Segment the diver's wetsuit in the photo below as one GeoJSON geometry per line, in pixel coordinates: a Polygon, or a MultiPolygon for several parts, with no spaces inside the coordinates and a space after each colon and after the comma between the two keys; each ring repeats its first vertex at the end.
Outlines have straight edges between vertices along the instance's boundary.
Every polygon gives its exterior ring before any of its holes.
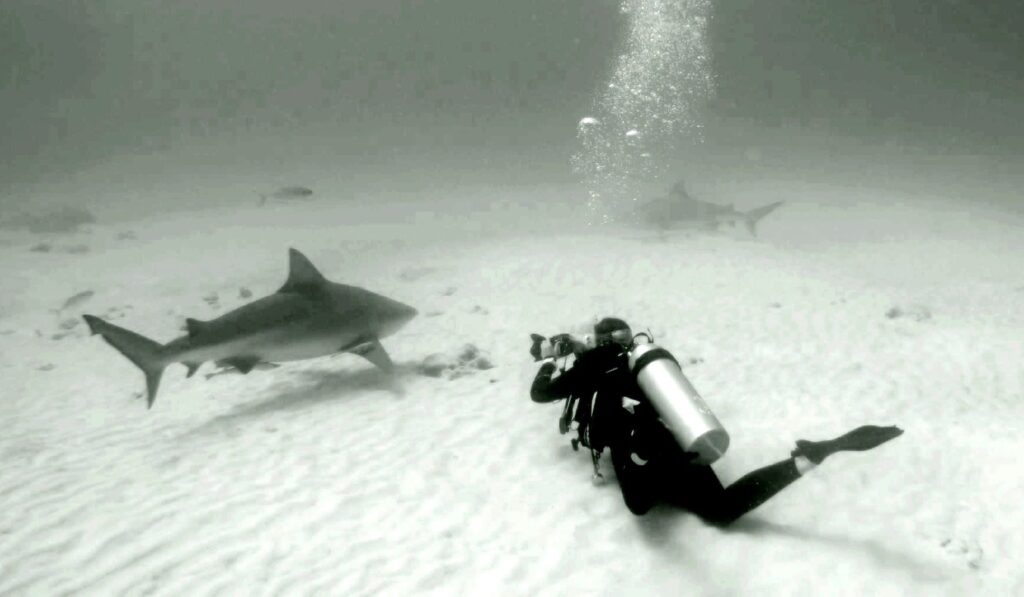
{"type": "Polygon", "coordinates": [[[579,400],[576,416],[585,445],[600,452],[608,446],[626,505],[635,515],[645,514],[660,497],[687,509],[713,524],[726,525],[755,508],[801,476],[794,461],[790,458],[749,473],[725,489],[710,466],[693,464],[657,417],[628,369],[628,357],[621,346],[610,344],[577,355],[574,365],[554,378],[555,364],[549,360],[542,365],[531,386],[531,399],[535,402],[549,402],[574,397],[579,400]],[[639,401],[631,413],[622,406],[623,396],[639,401]],[[646,464],[639,464],[630,457],[635,452],[647,460],[646,464]]]}

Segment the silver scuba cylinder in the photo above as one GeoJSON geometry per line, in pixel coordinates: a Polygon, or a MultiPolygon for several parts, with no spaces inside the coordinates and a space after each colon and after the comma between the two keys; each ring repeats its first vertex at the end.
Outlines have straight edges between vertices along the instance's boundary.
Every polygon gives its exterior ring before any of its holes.
{"type": "Polygon", "coordinates": [[[684,375],[676,359],[666,349],[650,344],[636,344],[629,352],[629,367],[639,386],[675,439],[684,450],[700,455],[693,461],[698,464],[711,464],[724,454],[729,444],[729,435],[689,381],[684,375]]]}

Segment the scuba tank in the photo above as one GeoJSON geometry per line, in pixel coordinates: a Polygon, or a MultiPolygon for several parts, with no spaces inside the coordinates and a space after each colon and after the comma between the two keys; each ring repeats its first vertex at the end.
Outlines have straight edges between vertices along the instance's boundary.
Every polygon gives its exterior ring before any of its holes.
{"type": "Polygon", "coordinates": [[[693,461],[698,464],[711,464],[724,454],[729,444],[729,435],[683,373],[676,359],[666,350],[652,343],[635,344],[629,351],[629,369],[646,397],[683,450],[700,455],[693,461]]]}

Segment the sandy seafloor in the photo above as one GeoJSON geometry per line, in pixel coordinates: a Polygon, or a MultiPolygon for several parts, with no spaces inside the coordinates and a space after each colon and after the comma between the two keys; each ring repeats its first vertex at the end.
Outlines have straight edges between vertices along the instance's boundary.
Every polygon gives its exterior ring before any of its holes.
{"type": "MultiPolygon", "coordinates": [[[[0,307],[0,595],[295,594],[356,595],[457,594],[548,595],[1024,595],[1024,341],[1024,230],[1019,213],[862,191],[851,201],[843,189],[777,184],[772,190],[788,204],[764,221],[758,240],[739,232],[670,234],[666,240],[641,229],[594,230],[570,225],[573,210],[548,208],[569,191],[555,187],[466,187],[459,195],[406,193],[406,203],[320,190],[311,202],[257,207],[250,190],[234,183],[203,192],[236,199],[157,213],[95,208],[99,222],[68,236],[0,230],[4,290],[0,307]],[[589,458],[556,432],[559,406],[531,404],[526,391],[536,369],[527,352],[529,334],[572,330],[602,315],[620,315],[673,352],[732,436],[732,447],[714,467],[725,482],[788,456],[797,438],[825,439],[864,423],[900,425],[907,433],[872,452],[836,455],[729,530],[716,530],[687,513],[662,507],[639,519],[626,511],[606,457],[604,486],[591,485],[589,458]],[[421,315],[383,343],[401,369],[395,384],[354,355],[327,357],[249,374],[185,379],[183,366],[168,369],[153,410],[145,410],[142,373],[82,324],[58,340],[58,321],[90,312],[163,342],[177,336],[184,317],[213,318],[242,303],[240,287],[262,297],[284,281],[288,246],[300,249],[332,280],[365,287],[415,306],[421,315]],[[420,375],[416,368],[430,353],[455,353],[468,342],[485,352],[496,367],[452,379],[420,375]],[[69,296],[91,288],[96,296],[58,317],[52,312],[69,296]],[[53,244],[49,253],[29,251],[39,241],[53,244]]],[[[751,194],[737,206],[756,207],[751,194]]]]}

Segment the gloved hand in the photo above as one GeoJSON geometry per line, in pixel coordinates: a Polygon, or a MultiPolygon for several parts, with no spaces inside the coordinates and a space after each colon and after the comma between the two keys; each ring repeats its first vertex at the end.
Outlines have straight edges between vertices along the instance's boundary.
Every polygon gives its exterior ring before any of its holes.
{"type": "Polygon", "coordinates": [[[538,361],[545,358],[543,345],[546,343],[546,338],[538,334],[532,333],[530,336],[532,341],[532,345],[529,351],[534,360],[538,361]]]}
{"type": "Polygon", "coordinates": [[[550,340],[536,333],[530,335],[532,343],[529,353],[533,356],[535,361],[539,361],[548,358],[554,358],[562,356],[559,352],[563,348],[553,342],[554,338],[550,340]]]}

